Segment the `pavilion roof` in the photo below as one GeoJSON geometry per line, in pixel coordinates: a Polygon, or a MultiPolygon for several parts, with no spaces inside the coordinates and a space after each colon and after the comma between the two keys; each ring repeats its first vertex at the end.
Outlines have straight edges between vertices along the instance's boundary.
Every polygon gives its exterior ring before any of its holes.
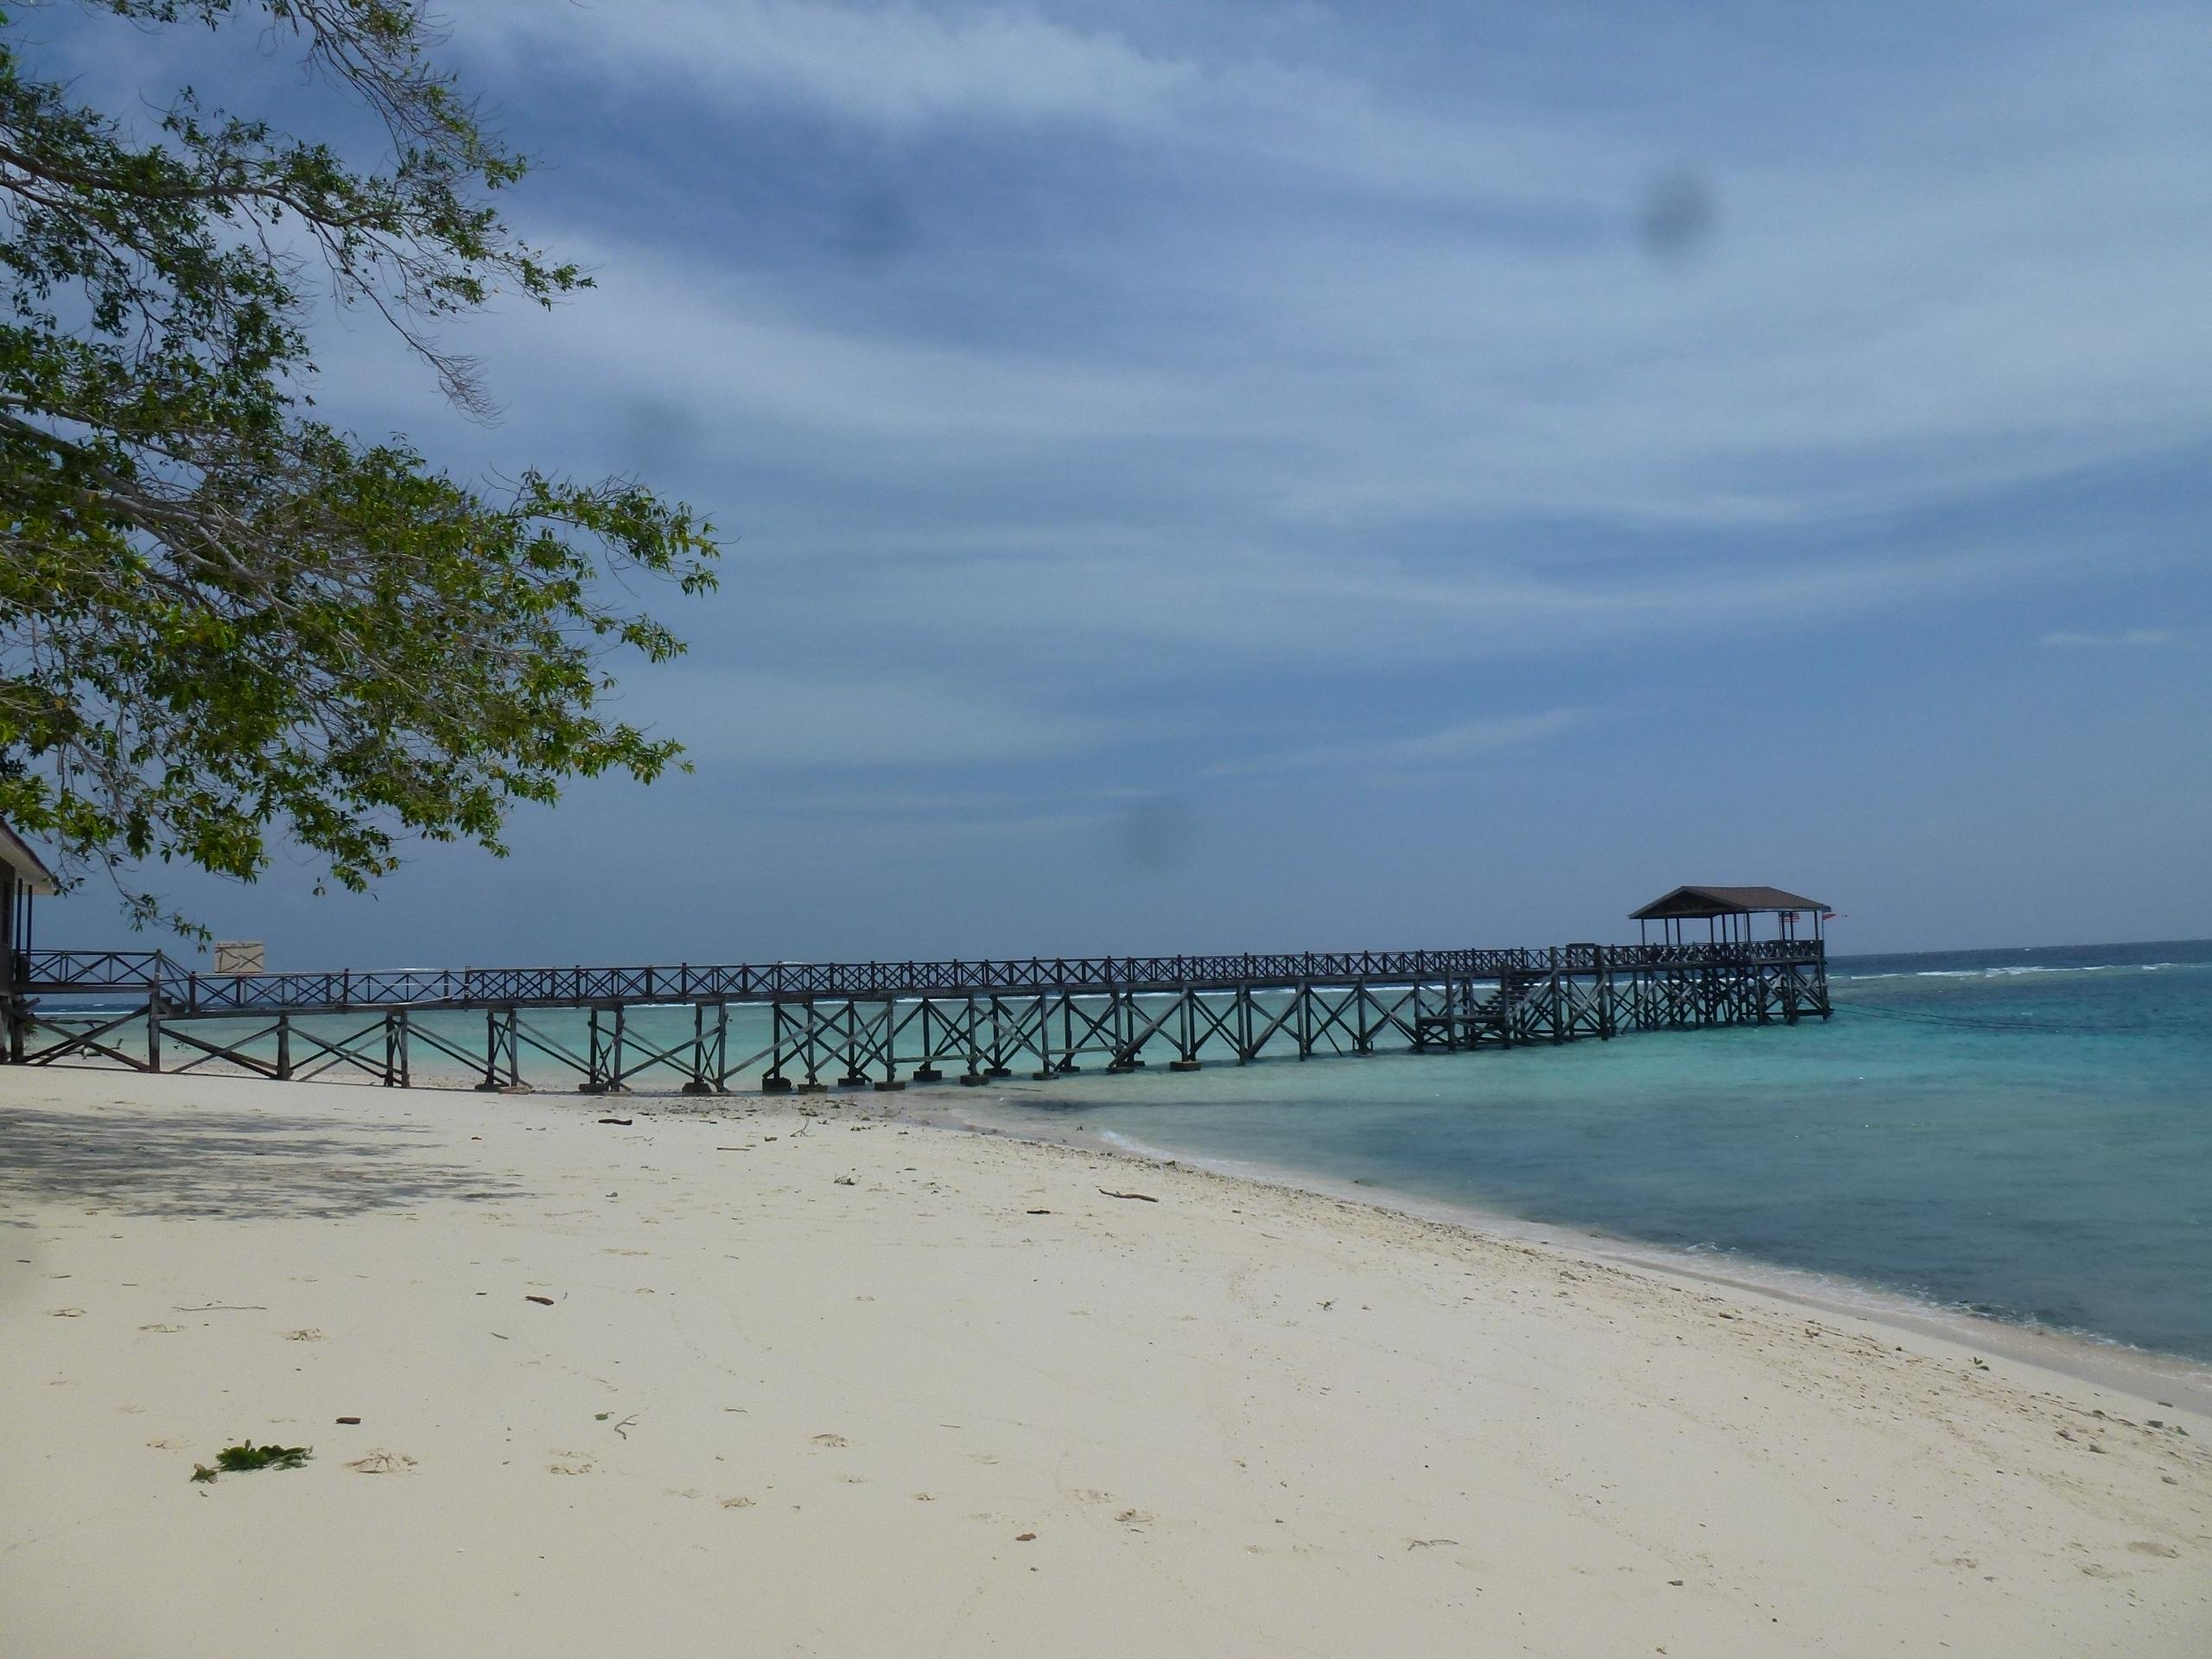
{"type": "Polygon", "coordinates": [[[1730,914],[1745,914],[1797,911],[1822,911],[1827,907],[1821,901],[1769,886],[1682,886],[1630,914],[1630,919],[1642,920],[1705,918],[1730,914]]]}

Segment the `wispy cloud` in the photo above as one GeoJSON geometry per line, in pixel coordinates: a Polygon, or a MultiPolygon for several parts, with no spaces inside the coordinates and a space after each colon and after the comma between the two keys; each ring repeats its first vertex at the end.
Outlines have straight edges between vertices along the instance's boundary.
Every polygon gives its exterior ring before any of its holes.
{"type": "Polygon", "coordinates": [[[801,0],[670,0],[653,7],[550,8],[525,0],[471,11],[476,46],[495,28],[535,53],[594,56],[606,69],[677,76],[696,93],[719,100],[757,102],[765,93],[803,100],[852,119],[898,127],[944,119],[1071,119],[1125,123],[1159,109],[1198,76],[1196,65],[1140,50],[1116,34],[1058,23],[1031,9],[1018,7],[932,9],[916,4],[801,3],[801,0]]]}
{"type": "Polygon", "coordinates": [[[1468,766],[1503,752],[1539,747],[1590,722],[1591,711],[1576,708],[1562,708],[1534,713],[1476,718],[1419,734],[1310,745],[1217,763],[1207,768],[1205,776],[1219,779],[1285,772],[1317,770],[1381,772],[1419,771],[1468,766]]]}
{"type": "Polygon", "coordinates": [[[661,697],[683,709],[683,739],[695,761],[737,776],[760,768],[827,771],[861,768],[921,768],[1052,756],[1070,760],[1109,737],[1116,728],[1105,715],[1057,712],[1029,698],[995,697],[925,678],[869,674],[837,661],[775,673],[722,669],[680,671],[661,688],[661,697]]]}
{"type": "Polygon", "coordinates": [[[2183,643],[2184,636],[2177,631],[2162,628],[2137,627],[2106,632],[2060,630],[2045,632],[2039,642],[2045,646],[2072,649],[2152,648],[2171,646],[2183,643]]]}
{"type": "Polygon", "coordinates": [[[1111,23],[1062,20],[1050,4],[851,3],[840,0],[660,0],[645,26],[637,8],[550,9],[533,0],[498,0],[471,10],[461,46],[512,72],[531,63],[557,63],[661,100],[675,88],[694,105],[750,118],[772,110],[830,121],[903,143],[952,132],[966,142],[1059,130],[1173,146],[1186,163],[1295,166],[1306,180],[1353,184],[1395,200],[1463,199],[1530,205],[1567,181],[1592,148],[1621,153],[1623,142],[1547,118],[1546,142],[1529,142],[1535,109],[1525,100],[1433,113],[1390,96],[1389,89],[1328,54],[1330,26],[1247,18],[1225,29],[1202,8],[1111,23]]]}

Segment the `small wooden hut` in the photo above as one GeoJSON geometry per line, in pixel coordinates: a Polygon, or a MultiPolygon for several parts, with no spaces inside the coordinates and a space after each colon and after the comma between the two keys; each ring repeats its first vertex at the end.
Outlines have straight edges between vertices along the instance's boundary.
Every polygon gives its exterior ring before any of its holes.
{"type": "Polygon", "coordinates": [[[32,849],[3,821],[0,821],[0,923],[5,925],[0,935],[0,1006],[12,996],[20,977],[17,963],[31,944],[31,901],[34,896],[54,895],[59,889],[54,878],[32,849]]]}
{"type": "Polygon", "coordinates": [[[1823,922],[1833,913],[1822,902],[1769,886],[1682,886],[1631,913],[1644,942],[1649,944],[1649,929],[1654,922],[1661,926],[1661,943],[1684,944],[1683,925],[1699,918],[1708,921],[1708,943],[1748,944],[1757,938],[1756,918],[1764,915],[1776,917],[1775,938],[1821,940],[1823,922]],[[1809,921],[1810,935],[1800,931],[1809,921]]]}

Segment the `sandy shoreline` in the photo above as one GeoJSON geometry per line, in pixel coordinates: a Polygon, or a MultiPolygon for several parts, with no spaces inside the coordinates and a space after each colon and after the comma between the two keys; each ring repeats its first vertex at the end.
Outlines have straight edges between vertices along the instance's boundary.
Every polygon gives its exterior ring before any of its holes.
{"type": "Polygon", "coordinates": [[[2145,1405],[2096,1380],[1772,1295],[1225,1175],[896,1121],[874,1101],[597,1102],[54,1071],[0,1077],[0,1642],[24,1655],[582,1653],[1859,1653],[2200,1654],[2212,1644],[2212,1422],[2194,1401],[2145,1405]],[[241,1436],[313,1445],[305,1469],[191,1482],[192,1465],[241,1436]]]}
{"type": "Polygon", "coordinates": [[[1259,1181],[1598,1260],[1669,1279],[1740,1293],[1827,1315],[1853,1319],[2062,1375],[2154,1406],[2163,1402],[2212,1416],[2212,1369],[2183,1356],[2155,1352],[2074,1332],[2032,1325],[1933,1304],[1859,1281],[1732,1255],[1710,1256],[1562,1224],[1547,1223],[1366,1182],[1332,1179],[1283,1165],[1211,1157],[1138,1141],[1124,1135],[1041,1122],[988,1102],[975,1106],[956,1097],[946,1108],[925,1107],[909,1115],[950,1128],[1008,1136],[1259,1181]]]}

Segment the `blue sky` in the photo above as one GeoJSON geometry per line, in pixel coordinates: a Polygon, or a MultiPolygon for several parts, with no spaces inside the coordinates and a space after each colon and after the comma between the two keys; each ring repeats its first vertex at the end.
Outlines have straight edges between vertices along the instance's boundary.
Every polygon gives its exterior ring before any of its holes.
{"type": "MultiPolygon", "coordinates": [[[[510,204],[524,232],[594,266],[599,289],[550,316],[505,306],[448,337],[483,356],[502,419],[471,425],[364,319],[333,318],[322,333],[323,410],[368,434],[401,429],[453,467],[632,471],[708,510],[734,537],[719,596],[666,607],[694,648],[678,669],[630,677],[622,711],[688,743],[698,770],[645,791],[595,785],[516,822],[512,861],[431,848],[371,899],[308,897],[312,871],[284,860],[253,888],[169,878],[221,936],[268,938],[272,966],[1515,943],[1624,936],[1624,912],[1679,880],[1776,881],[1837,906],[1839,948],[1878,950],[2212,935],[2212,31],[2202,6],[912,4],[752,0],[480,1],[455,9],[450,55],[540,171],[510,204]]],[[[56,40],[88,86],[160,99],[208,48],[93,31],[56,40]]],[[[43,923],[49,942],[116,931],[88,894],[43,923]]],[[[272,58],[262,84],[289,99],[297,71],[272,58]]]]}

